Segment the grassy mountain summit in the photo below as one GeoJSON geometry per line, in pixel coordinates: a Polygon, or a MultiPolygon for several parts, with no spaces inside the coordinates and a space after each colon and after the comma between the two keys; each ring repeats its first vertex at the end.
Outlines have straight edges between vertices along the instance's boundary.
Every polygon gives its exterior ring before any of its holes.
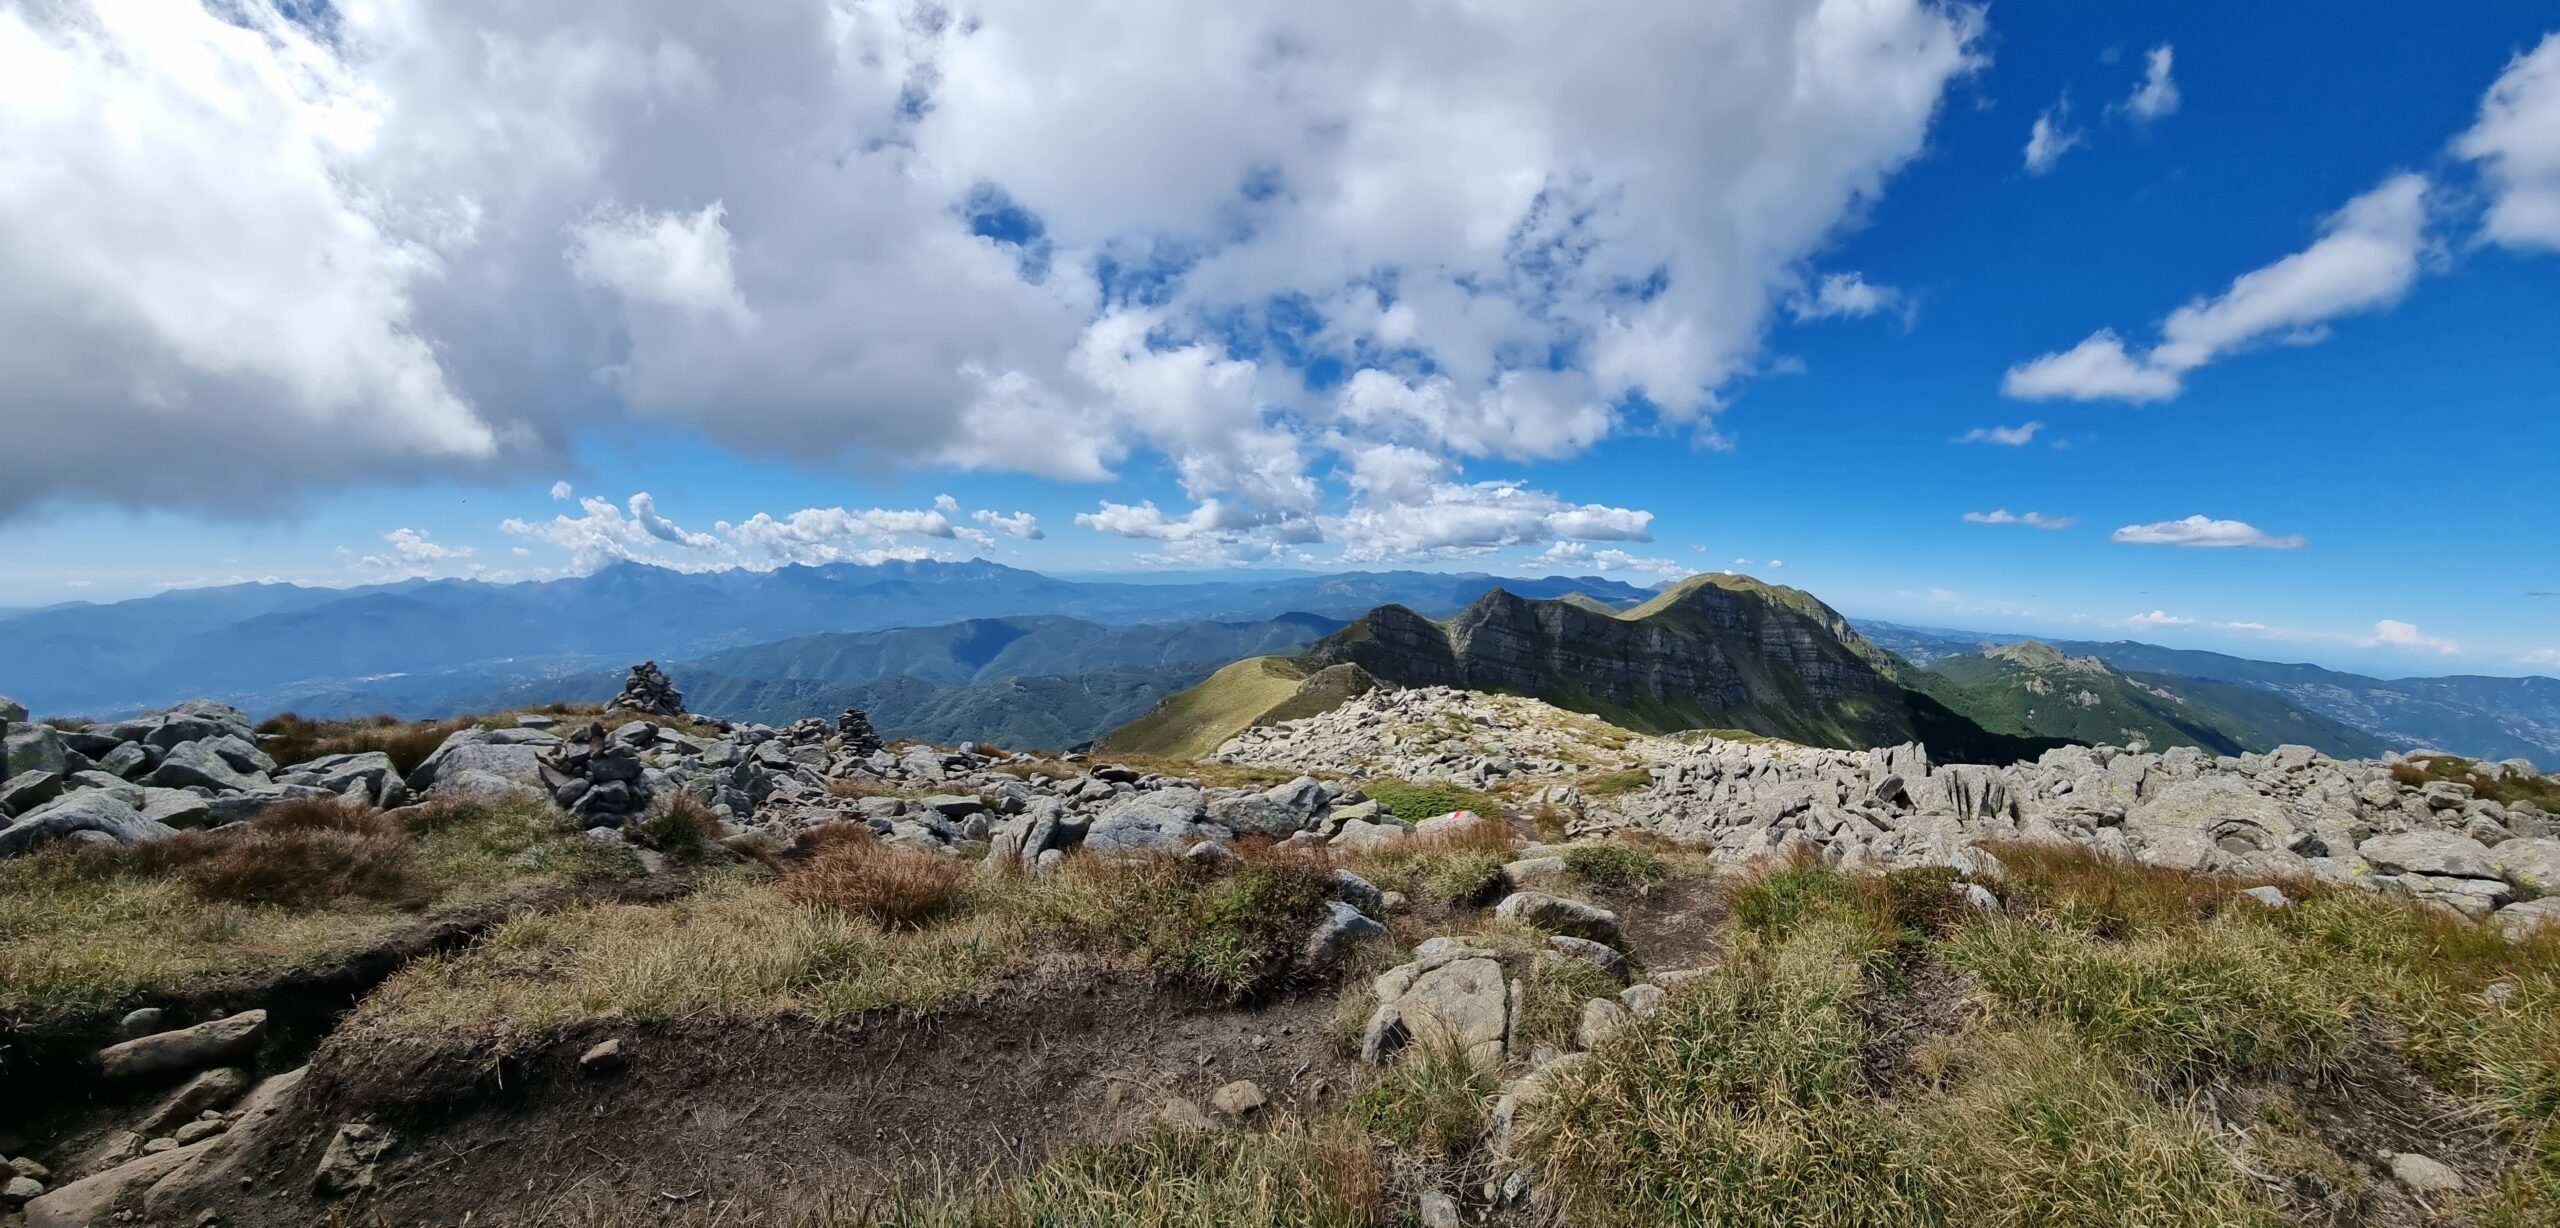
{"type": "Polygon", "coordinates": [[[2234,755],[2297,742],[2340,757],[2371,757],[2389,749],[2380,738],[2299,708],[2276,694],[2191,678],[2121,671],[2093,656],[2075,656],[2041,642],[2025,641],[1939,659],[1924,669],[1905,671],[1905,680],[1994,732],[2095,743],[2142,744],[2156,750],[2183,745],[2234,755]]]}
{"type": "MultiPolygon", "coordinates": [[[[1812,745],[1862,747],[1923,740],[1944,758],[2002,761],[2039,752],[2049,741],[1995,734],[1900,681],[1903,663],[1867,641],[1812,594],[1734,574],[1692,576],[1625,612],[1587,601],[1526,599],[1496,588],[1444,623],[1397,605],[1378,606],[1286,665],[1255,668],[1256,688],[1223,684],[1215,696],[1185,694],[1103,741],[1109,749],[1196,754],[1248,726],[1310,713],[1323,696],[1276,685],[1278,673],[1302,681],[1347,668],[1373,680],[1404,686],[1444,686],[1533,696],[1637,730],[1740,729],[1812,745]]],[[[1322,693],[1342,690],[1338,674],[1322,693]]]]}

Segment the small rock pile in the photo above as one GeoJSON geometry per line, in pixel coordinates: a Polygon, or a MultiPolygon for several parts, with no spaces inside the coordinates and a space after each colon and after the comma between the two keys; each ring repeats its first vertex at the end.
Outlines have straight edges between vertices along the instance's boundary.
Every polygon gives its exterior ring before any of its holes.
{"type": "Polygon", "coordinates": [[[606,704],[606,712],[624,712],[667,717],[687,716],[682,694],[667,675],[652,661],[645,661],[631,669],[622,690],[606,704]]]}
{"type": "Polygon", "coordinates": [[[608,733],[600,722],[591,722],[540,754],[540,773],[554,804],[578,816],[586,828],[617,828],[648,809],[654,796],[640,751],[658,741],[659,728],[647,721],[633,721],[608,733]]]}
{"type": "Polygon", "coordinates": [[[867,714],[862,709],[849,707],[840,714],[837,721],[837,728],[844,752],[850,755],[865,756],[885,748],[885,744],[875,731],[867,714]]]}

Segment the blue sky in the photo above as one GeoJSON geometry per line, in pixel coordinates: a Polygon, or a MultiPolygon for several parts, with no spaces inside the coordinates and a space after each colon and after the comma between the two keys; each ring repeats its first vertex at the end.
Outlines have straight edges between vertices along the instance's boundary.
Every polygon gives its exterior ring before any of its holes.
{"type": "Polygon", "coordinates": [[[935,554],[1061,571],[1266,565],[1665,575],[1728,568],[1807,588],[1852,615],[2083,638],[2133,638],[2387,673],[2560,673],[2560,405],[2560,24],[2547,5],[2361,6],[1746,4],[1712,20],[1645,3],[1437,30],[1427,6],[1242,6],[1216,24],[1143,3],[1070,27],[1039,7],[991,3],[946,29],[886,3],[845,60],[884,75],[801,74],[792,23],[733,32],[640,0],[597,7],[633,55],[574,105],[470,49],[550,34],[504,6],[438,5],[403,38],[267,11],[126,29],[120,67],[36,16],[0,13],[0,105],[0,137],[50,159],[52,192],[1,192],[1,265],[24,295],[1,305],[0,420],[27,447],[0,470],[0,606],[114,597],[242,577],[344,585],[412,575],[552,576],[624,555],[695,567],[935,554]],[[191,77],[167,30],[298,80],[256,129],[199,131],[183,101],[235,86],[191,77]],[[207,167],[122,157],[92,120],[110,104],[169,106],[163,139],[234,153],[207,167]],[[81,194],[161,201],[120,229],[81,194]],[[1368,53],[1433,35],[1452,61],[1368,53]]]}

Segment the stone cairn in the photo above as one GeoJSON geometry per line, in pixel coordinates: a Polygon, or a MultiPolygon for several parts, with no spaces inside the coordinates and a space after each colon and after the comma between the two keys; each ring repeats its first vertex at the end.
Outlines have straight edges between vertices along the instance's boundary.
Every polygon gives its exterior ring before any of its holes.
{"type": "Polygon", "coordinates": [[[866,756],[884,748],[884,744],[875,731],[866,713],[858,708],[847,708],[840,714],[837,724],[841,739],[840,752],[852,756],[866,756]]]}
{"type": "Polygon", "coordinates": [[[650,660],[632,667],[622,691],[606,705],[606,712],[625,712],[666,717],[680,717],[686,715],[682,694],[674,685],[671,679],[650,660]]]}
{"type": "Polygon", "coordinates": [[[643,775],[644,765],[636,747],[611,739],[601,723],[590,722],[542,756],[542,777],[552,790],[553,802],[577,815],[587,827],[619,827],[633,817],[646,811],[653,797],[643,775]]]}

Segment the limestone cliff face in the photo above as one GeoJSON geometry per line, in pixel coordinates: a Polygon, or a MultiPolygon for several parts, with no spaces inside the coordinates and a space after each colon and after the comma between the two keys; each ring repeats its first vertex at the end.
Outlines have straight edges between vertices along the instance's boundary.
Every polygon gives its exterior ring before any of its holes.
{"type": "Polygon", "coordinates": [[[1887,656],[1863,640],[1834,612],[1804,593],[1730,576],[1696,578],[1623,615],[1572,602],[1526,600],[1496,589],[1442,625],[1400,606],[1382,607],[1313,647],[1305,659],[1316,664],[1354,663],[1381,680],[1408,686],[1440,685],[1541,696],[1657,730],[1714,726],[1746,729],[1820,743],[1871,745],[1910,738],[1917,730],[1887,656]]]}

